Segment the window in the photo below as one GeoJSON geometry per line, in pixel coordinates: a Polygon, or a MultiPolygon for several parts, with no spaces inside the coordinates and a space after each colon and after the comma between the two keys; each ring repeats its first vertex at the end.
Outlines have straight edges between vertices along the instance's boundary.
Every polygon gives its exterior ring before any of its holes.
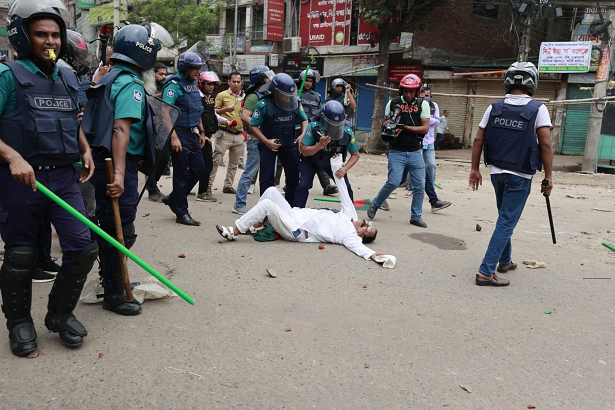
{"type": "Polygon", "coordinates": [[[251,40],[264,40],[264,7],[261,5],[254,5],[252,8],[252,27],[251,40]]]}
{"type": "Polygon", "coordinates": [[[486,0],[472,0],[472,14],[483,17],[494,19],[498,19],[499,9],[500,5],[492,1],[486,0]]]}

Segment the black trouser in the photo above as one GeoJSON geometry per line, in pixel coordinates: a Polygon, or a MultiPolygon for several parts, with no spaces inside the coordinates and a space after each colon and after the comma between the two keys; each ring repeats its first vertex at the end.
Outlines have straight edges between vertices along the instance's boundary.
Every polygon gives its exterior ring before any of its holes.
{"type": "MultiPolygon", "coordinates": [[[[207,192],[208,188],[209,180],[210,176],[213,166],[213,141],[212,141],[205,144],[202,149],[203,158],[205,163],[206,168],[205,172],[199,181],[198,192],[199,195],[207,192]]],[[[212,139],[212,136],[208,136],[208,138],[212,139]]]]}
{"type": "Polygon", "coordinates": [[[157,184],[163,173],[168,166],[169,161],[170,157],[170,147],[167,146],[160,155],[161,157],[156,168],[152,172],[147,181],[147,188],[149,193],[154,193],[159,191],[157,184]]]}

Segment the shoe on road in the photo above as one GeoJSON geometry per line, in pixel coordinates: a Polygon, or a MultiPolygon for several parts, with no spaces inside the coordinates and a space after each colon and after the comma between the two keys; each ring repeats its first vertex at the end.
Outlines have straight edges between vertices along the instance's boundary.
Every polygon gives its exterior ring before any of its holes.
{"type": "Polygon", "coordinates": [[[242,215],[246,213],[247,211],[248,210],[244,207],[245,208],[240,208],[234,205],[233,204],[232,211],[232,212],[238,214],[242,215]]]}
{"type": "Polygon", "coordinates": [[[387,201],[386,200],[381,204],[380,209],[382,209],[384,211],[390,211],[390,207],[387,201]]]}
{"type": "Polygon", "coordinates": [[[497,268],[497,272],[502,273],[506,273],[509,271],[515,270],[517,268],[517,264],[516,264],[512,262],[509,264],[499,264],[497,268]]]}
{"type": "Polygon", "coordinates": [[[34,274],[32,278],[32,282],[35,283],[42,283],[51,282],[55,280],[56,276],[55,274],[48,273],[44,271],[40,266],[34,274]]]}
{"type": "Polygon", "coordinates": [[[369,219],[374,219],[375,216],[377,212],[378,208],[372,201],[367,212],[367,215],[369,219]]]}
{"type": "Polygon", "coordinates": [[[446,208],[450,206],[452,203],[448,201],[442,201],[440,200],[435,203],[431,205],[431,212],[434,213],[446,208]]]}
{"type": "Polygon", "coordinates": [[[410,220],[410,224],[423,228],[427,228],[427,224],[423,222],[421,218],[420,217],[415,219],[410,220]]]}
{"type": "Polygon", "coordinates": [[[199,226],[202,224],[201,223],[193,219],[189,213],[184,215],[176,217],[176,222],[180,224],[191,226],[199,226]]]}
{"type": "Polygon", "coordinates": [[[211,193],[207,192],[206,193],[202,193],[198,195],[197,194],[196,201],[207,202],[217,202],[217,200],[211,193]]]}
{"type": "Polygon", "coordinates": [[[157,192],[152,192],[148,194],[148,199],[153,202],[157,202],[161,203],[164,197],[164,193],[163,195],[160,191],[155,191],[157,192]]]}
{"type": "Polygon", "coordinates": [[[56,263],[57,258],[52,258],[44,262],[40,263],[39,262],[39,267],[43,269],[44,271],[52,273],[54,272],[56,273],[60,271],[61,267],[61,266],[56,263]]]}
{"type": "Polygon", "coordinates": [[[325,187],[323,191],[323,195],[328,196],[339,193],[338,192],[338,188],[337,187],[333,185],[328,185],[330,186],[325,187]]]}
{"type": "Polygon", "coordinates": [[[224,187],[223,189],[223,193],[228,194],[236,194],[236,192],[235,188],[231,187],[224,187]]]}
{"type": "Polygon", "coordinates": [[[494,273],[492,276],[486,277],[482,277],[478,274],[476,274],[475,281],[476,285],[481,286],[507,286],[511,283],[508,279],[500,278],[494,273]]]}

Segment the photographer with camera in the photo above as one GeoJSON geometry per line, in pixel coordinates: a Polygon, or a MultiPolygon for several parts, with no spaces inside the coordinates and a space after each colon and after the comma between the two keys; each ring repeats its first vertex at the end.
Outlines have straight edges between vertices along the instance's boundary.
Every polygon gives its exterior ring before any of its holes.
{"type": "Polygon", "coordinates": [[[410,223],[423,228],[428,226],[421,220],[424,195],[425,175],[425,165],[422,153],[422,139],[429,130],[430,120],[430,109],[429,104],[418,96],[422,83],[419,77],[413,74],[408,74],[401,80],[399,88],[400,96],[394,98],[386,105],[382,137],[384,141],[389,143],[388,162],[388,179],[370,205],[367,214],[369,219],[373,219],[378,209],[384,201],[400,184],[405,173],[410,172],[411,183],[414,188],[410,223]]]}
{"type": "Polygon", "coordinates": [[[343,105],[337,101],[328,101],[320,114],[308,126],[305,136],[300,144],[301,157],[299,165],[300,181],[295,193],[295,207],[304,208],[308,197],[308,191],[312,188],[314,176],[320,169],[333,178],[330,160],[335,154],[342,154],[342,161],[346,160],[347,152],[351,155],[347,163],[336,171],[336,176],[344,181],[351,200],[354,200],[352,189],[348,180],[347,172],[360,159],[359,146],[355,139],[352,129],[345,125],[345,117],[343,105]]]}

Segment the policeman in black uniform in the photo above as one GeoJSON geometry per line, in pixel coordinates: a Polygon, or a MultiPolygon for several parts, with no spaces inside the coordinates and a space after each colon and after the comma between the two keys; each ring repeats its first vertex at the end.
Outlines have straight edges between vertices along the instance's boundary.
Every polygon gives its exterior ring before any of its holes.
{"type": "MultiPolygon", "coordinates": [[[[316,71],[309,69],[310,70],[305,70],[300,73],[297,81],[301,83],[305,77],[305,81],[300,95],[301,103],[309,122],[314,120],[312,119],[316,116],[317,112],[323,108],[322,101],[322,95],[313,89],[315,84],[320,81],[320,74],[316,71]]],[[[337,187],[331,183],[330,179],[326,172],[322,168],[318,168],[317,173],[318,178],[323,190],[323,195],[332,195],[338,192],[337,187]]],[[[300,129],[296,129],[296,136],[298,137],[300,133],[300,129]]]]}
{"type": "MultiPolygon", "coordinates": [[[[112,236],[117,237],[112,205],[112,198],[118,199],[123,234],[126,248],[130,249],[137,240],[134,223],[139,198],[138,185],[139,162],[145,159],[153,160],[155,156],[155,135],[152,117],[146,98],[141,72],[152,68],[161,45],[159,41],[151,37],[149,28],[142,25],[129,25],[120,29],[115,36],[113,45],[114,53],[110,58],[115,67],[87,92],[89,100],[82,122],[92,146],[94,159],[97,168],[92,179],[96,192],[96,217],[101,228],[112,236]],[[104,160],[110,156],[113,160],[114,182],[109,183],[104,160]]],[[[100,255],[100,274],[104,291],[103,308],[121,315],[138,315],[141,311],[141,307],[137,300],[128,301],[125,293],[118,250],[99,237],[100,255]]]]}
{"type": "Polygon", "coordinates": [[[37,237],[42,218],[47,217],[55,226],[63,251],[62,265],[49,296],[45,325],[50,331],[59,333],[61,341],[68,346],[80,346],[88,332],[73,314],[84,284],[98,253],[97,243],[91,240],[89,229],[41,192],[37,191],[35,182],[39,181],[84,215],[86,210],[76,182],[89,180],[94,168],[90,149],[77,120],[78,107],[77,100],[78,85],[74,73],[69,69],[55,66],[56,58],[64,55],[66,48],[66,28],[64,18],[68,17],[68,12],[62,0],[18,0],[10,7],[7,27],[11,44],[17,54],[17,61],[0,67],[0,134],[0,233],[5,244],[4,261],[0,270],[0,288],[9,335],[11,352],[22,357],[37,349],[36,333],[30,311],[32,299],[31,278],[37,267],[37,237]],[[79,177],[72,164],[78,160],[81,153],[85,171],[79,177]]]}
{"type": "Polygon", "coordinates": [[[206,170],[202,149],[207,142],[212,143],[205,134],[201,119],[201,115],[204,110],[197,82],[203,62],[199,54],[192,52],[185,52],[179,56],[177,65],[178,73],[169,79],[164,85],[162,97],[165,102],[175,105],[180,109],[180,116],[171,137],[171,157],[173,165],[173,191],[161,200],[176,214],[176,222],[182,224],[190,226],[199,226],[200,222],[194,220],[188,211],[188,195],[206,170]]]}

